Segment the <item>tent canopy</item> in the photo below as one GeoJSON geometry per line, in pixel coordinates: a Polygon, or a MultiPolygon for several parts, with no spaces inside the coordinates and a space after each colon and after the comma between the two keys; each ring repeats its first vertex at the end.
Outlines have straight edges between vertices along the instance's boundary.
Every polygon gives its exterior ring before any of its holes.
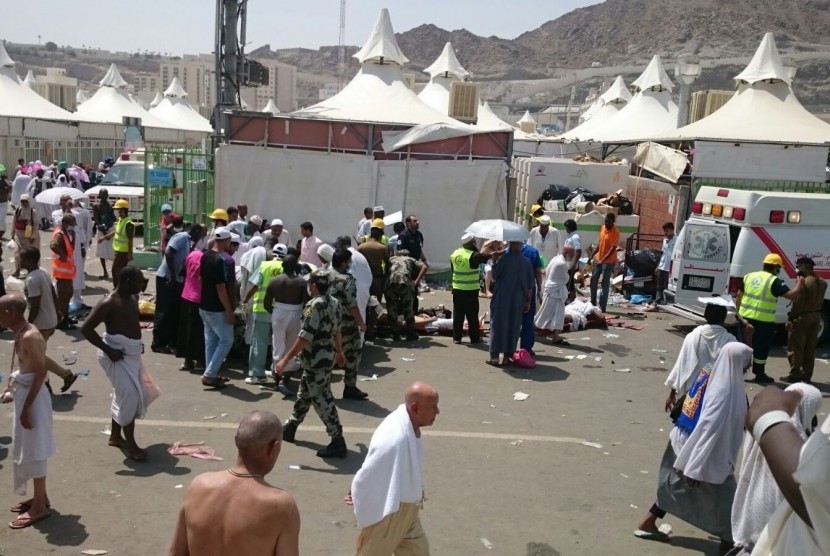
{"type": "Polygon", "coordinates": [[[213,129],[209,121],[196,111],[185,98],[187,94],[182,87],[178,77],[174,77],[164,94],[164,98],[155,106],[150,109],[149,113],[171,124],[176,128],[180,129],[210,133],[213,129]]]}
{"type": "Polygon", "coordinates": [[[595,132],[601,129],[603,125],[619,112],[632,97],[621,75],[619,75],[612,84],[591,106],[588,111],[592,113],[581,124],[558,137],[569,140],[592,140],[595,132]]]}
{"type": "Polygon", "coordinates": [[[187,97],[187,93],[182,86],[178,76],[174,76],[169,86],[164,93],[164,97],[183,98],[187,97]]]}
{"type": "Polygon", "coordinates": [[[368,40],[363,47],[353,56],[362,64],[371,61],[393,63],[402,66],[409,61],[400,49],[394,34],[388,10],[384,7],[380,13],[368,40]]]}
{"type": "Polygon", "coordinates": [[[2,42],[0,42],[0,116],[13,117],[34,118],[46,120],[71,121],[78,121],[78,117],[54,104],[39,95],[27,85],[23,84],[14,70],[15,63],[8,54],[2,42]]]}
{"type": "Polygon", "coordinates": [[[664,68],[661,59],[659,55],[654,55],[652,59],[644,71],[631,85],[640,91],[655,88],[653,89],[672,91],[673,87],[671,80],[664,68]]]}
{"type": "Polygon", "coordinates": [[[268,100],[268,102],[264,108],[263,108],[262,112],[267,113],[275,114],[279,114],[280,112],[279,108],[276,105],[273,98],[268,100]]]}
{"type": "Polygon", "coordinates": [[[628,102],[632,99],[632,95],[626,85],[622,75],[618,75],[610,87],[599,97],[605,104],[612,103],[618,103],[623,104],[628,102]]]}
{"type": "Polygon", "coordinates": [[[457,57],[451,42],[447,42],[438,58],[428,67],[423,71],[433,78],[440,75],[447,77],[451,75],[462,80],[466,78],[469,74],[460,63],[457,57]]]}
{"type": "Polygon", "coordinates": [[[768,33],[763,39],[754,57],[745,70],[735,78],[744,83],[727,103],[708,116],[673,132],[654,136],[666,141],[689,140],[733,141],[797,144],[830,144],[830,125],[809,113],[797,99],[782,72],[783,66],[772,35],[768,33]]]}

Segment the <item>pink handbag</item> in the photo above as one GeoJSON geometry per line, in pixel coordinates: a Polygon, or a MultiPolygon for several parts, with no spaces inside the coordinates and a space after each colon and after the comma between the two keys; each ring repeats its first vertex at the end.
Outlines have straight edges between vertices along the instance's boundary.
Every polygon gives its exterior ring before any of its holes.
{"type": "Polygon", "coordinates": [[[513,355],[512,359],[514,366],[521,368],[535,368],[536,363],[529,351],[525,349],[518,349],[513,355]]]}

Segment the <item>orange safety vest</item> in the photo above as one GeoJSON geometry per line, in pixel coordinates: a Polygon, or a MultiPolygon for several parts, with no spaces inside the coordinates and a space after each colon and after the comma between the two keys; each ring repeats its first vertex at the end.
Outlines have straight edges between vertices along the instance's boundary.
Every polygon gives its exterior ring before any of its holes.
{"type": "MultiPolygon", "coordinates": [[[[52,278],[59,279],[72,280],[76,274],[76,270],[74,262],[74,249],[66,233],[62,234],[67,255],[67,261],[61,261],[58,256],[52,256],[52,278]]],[[[53,239],[62,230],[57,227],[53,234],[53,239]]]]}

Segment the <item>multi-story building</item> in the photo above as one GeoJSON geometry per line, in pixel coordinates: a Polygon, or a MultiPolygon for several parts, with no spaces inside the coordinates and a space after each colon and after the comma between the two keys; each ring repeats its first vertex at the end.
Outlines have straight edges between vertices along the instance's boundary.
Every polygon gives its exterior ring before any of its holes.
{"type": "Polygon", "coordinates": [[[157,91],[162,90],[159,86],[159,76],[151,74],[136,74],[133,79],[133,90],[137,93],[145,91],[152,92],[153,94],[157,91]]]}
{"type": "Polygon", "coordinates": [[[48,67],[45,75],[35,75],[35,82],[31,85],[33,90],[44,98],[66,110],[72,112],[76,111],[76,99],[78,83],[77,79],[68,77],[64,68],[60,68],[48,67]]]}

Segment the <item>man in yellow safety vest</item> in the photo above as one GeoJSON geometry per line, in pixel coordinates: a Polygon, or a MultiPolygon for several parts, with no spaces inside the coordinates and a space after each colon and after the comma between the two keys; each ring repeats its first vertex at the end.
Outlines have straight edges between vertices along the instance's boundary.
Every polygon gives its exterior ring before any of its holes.
{"type": "Polygon", "coordinates": [[[457,344],[461,344],[463,333],[463,325],[466,316],[469,330],[470,344],[477,344],[481,342],[481,337],[479,323],[479,266],[488,260],[490,255],[486,253],[479,253],[476,246],[476,239],[472,234],[466,233],[461,237],[462,246],[450,255],[450,260],[452,268],[453,324],[453,341],[457,344]]]}
{"type": "Polygon", "coordinates": [[[765,367],[771,345],[775,338],[777,301],[779,297],[792,300],[800,293],[803,281],[802,277],[796,278],[796,284],[791,290],[778,276],[783,265],[783,261],[779,254],[769,253],[763,260],[763,270],[751,272],[743,277],[735,304],[738,311],[738,319],[742,334],[753,348],[753,364],[754,382],[762,384],[774,382],[774,379],[766,374],[765,367]]]}
{"type": "Polygon", "coordinates": [[[265,366],[268,349],[271,344],[271,313],[265,310],[264,303],[267,286],[273,278],[283,273],[283,258],[288,253],[285,245],[277,244],[273,250],[275,259],[262,261],[257,269],[249,280],[250,287],[246,293],[243,305],[253,298],[253,326],[250,345],[248,367],[248,376],[245,380],[246,384],[263,385],[267,383],[265,375],[265,366]]]}
{"type": "Polygon", "coordinates": [[[133,258],[133,250],[135,230],[135,226],[129,215],[129,202],[123,199],[118,199],[113,206],[118,216],[118,220],[113,230],[107,234],[99,237],[98,242],[103,242],[112,238],[112,245],[114,253],[114,258],[111,271],[114,289],[118,287],[118,282],[120,270],[126,266],[133,258]]]}

